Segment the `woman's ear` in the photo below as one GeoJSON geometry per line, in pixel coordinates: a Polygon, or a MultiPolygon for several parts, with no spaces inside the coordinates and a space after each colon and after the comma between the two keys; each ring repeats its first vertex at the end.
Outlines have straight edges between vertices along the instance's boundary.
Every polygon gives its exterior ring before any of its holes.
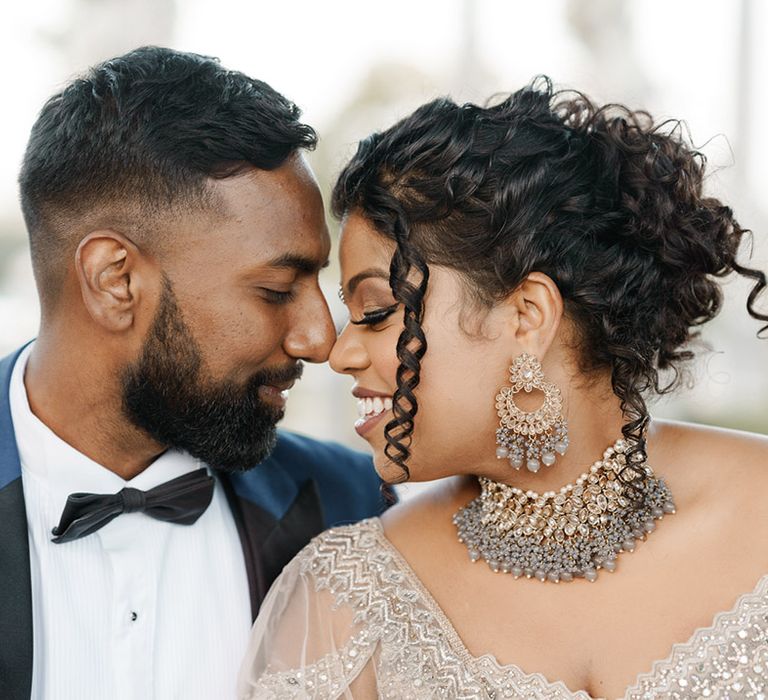
{"type": "Polygon", "coordinates": [[[141,252],[126,236],[111,230],[92,231],[80,243],[76,252],[75,266],[84,304],[94,321],[109,331],[119,332],[129,329],[133,323],[139,285],[134,274],[141,257],[141,252]]]}
{"type": "Polygon", "coordinates": [[[563,315],[564,303],[558,287],[550,277],[540,272],[531,272],[507,300],[516,314],[516,322],[513,328],[514,340],[524,350],[540,358],[544,356],[555,338],[563,315]]]}

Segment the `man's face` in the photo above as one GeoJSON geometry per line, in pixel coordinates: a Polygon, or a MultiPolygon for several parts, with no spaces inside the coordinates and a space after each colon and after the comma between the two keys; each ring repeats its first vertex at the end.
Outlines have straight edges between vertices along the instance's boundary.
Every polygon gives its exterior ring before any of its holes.
{"type": "Polygon", "coordinates": [[[140,357],[126,368],[123,377],[124,409],[131,420],[162,444],[187,451],[213,467],[229,471],[245,470],[264,460],[275,443],[275,424],[284,416],[285,392],[301,374],[301,361],[325,362],[335,337],[332,320],[318,283],[318,271],[326,264],[330,248],[321,197],[312,173],[302,158],[296,156],[274,171],[253,171],[211,184],[223,203],[222,216],[187,218],[161,262],[165,276],[162,295],[140,357]]]}

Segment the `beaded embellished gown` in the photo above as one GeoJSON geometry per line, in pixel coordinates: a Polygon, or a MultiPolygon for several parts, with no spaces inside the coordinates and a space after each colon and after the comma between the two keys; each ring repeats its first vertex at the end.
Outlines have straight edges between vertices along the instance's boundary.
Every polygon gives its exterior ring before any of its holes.
{"type": "MultiPolygon", "coordinates": [[[[571,692],[563,683],[546,679],[540,674],[530,674],[513,665],[499,665],[490,654],[473,658],[440,608],[384,533],[379,519],[370,519],[351,526],[336,527],[318,536],[287,566],[264,601],[240,675],[238,690],[240,699],[316,698],[320,700],[386,698],[423,700],[428,698],[473,699],[517,698],[557,700],[591,700],[586,691],[571,692]]],[[[623,697],[633,700],[715,698],[768,700],[768,573],[751,592],[743,594],[732,609],[718,614],[710,627],[697,630],[688,642],[674,646],[668,658],[656,662],[650,672],[639,676],[623,697]]]]}

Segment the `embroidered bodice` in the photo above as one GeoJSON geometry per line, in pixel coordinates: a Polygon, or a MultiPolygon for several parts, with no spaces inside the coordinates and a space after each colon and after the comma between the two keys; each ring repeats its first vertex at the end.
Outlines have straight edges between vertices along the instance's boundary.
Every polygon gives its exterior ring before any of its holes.
{"type": "MultiPolygon", "coordinates": [[[[572,692],[562,683],[549,681],[540,674],[527,674],[514,665],[500,666],[491,655],[471,656],[448,619],[386,536],[378,519],[371,519],[354,525],[334,528],[315,538],[287,567],[270,592],[254,628],[250,650],[240,673],[240,699],[301,698],[389,698],[421,700],[428,698],[472,699],[530,698],[552,700],[592,700],[585,691],[572,692]]],[[[733,700],[744,698],[768,700],[768,574],[752,591],[741,596],[732,610],[718,614],[711,627],[698,629],[688,642],[676,645],[666,659],[656,662],[651,672],[638,677],[634,686],[626,691],[625,700],[716,698],[733,700]]]]}

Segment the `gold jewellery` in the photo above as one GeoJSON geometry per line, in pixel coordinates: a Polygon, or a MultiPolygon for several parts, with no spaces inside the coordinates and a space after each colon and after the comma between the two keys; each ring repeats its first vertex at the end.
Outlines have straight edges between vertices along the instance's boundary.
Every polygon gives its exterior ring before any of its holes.
{"type": "Polygon", "coordinates": [[[520,469],[524,464],[529,471],[538,472],[542,464],[550,466],[556,462],[556,454],[565,455],[569,443],[567,423],[562,413],[563,407],[561,392],[557,386],[545,380],[540,361],[532,354],[524,353],[515,359],[509,370],[511,386],[502,388],[496,398],[496,410],[501,422],[496,434],[496,455],[498,459],[507,459],[514,469],[520,469]],[[523,411],[515,402],[515,395],[522,391],[529,393],[535,389],[544,393],[544,403],[536,410],[529,412],[523,411]]]}
{"type": "Polygon", "coordinates": [[[484,559],[492,570],[552,582],[568,582],[580,577],[590,581],[596,580],[600,569],[610,572],[616,569],[616,558],[621,552],[634,550],[638,540],[645,539],[656,527],[655,521],[676,511],[673,498],[665,482],[655,476],[642,451],[631,452],[627,441],[621,439],[605,451],[602,458],[574,482],[554,491],[539,493],[480,478],[481,494],[455,514],[453,520],[457,528],[459,541],[466,544],[471,561],[484,559]]]}

